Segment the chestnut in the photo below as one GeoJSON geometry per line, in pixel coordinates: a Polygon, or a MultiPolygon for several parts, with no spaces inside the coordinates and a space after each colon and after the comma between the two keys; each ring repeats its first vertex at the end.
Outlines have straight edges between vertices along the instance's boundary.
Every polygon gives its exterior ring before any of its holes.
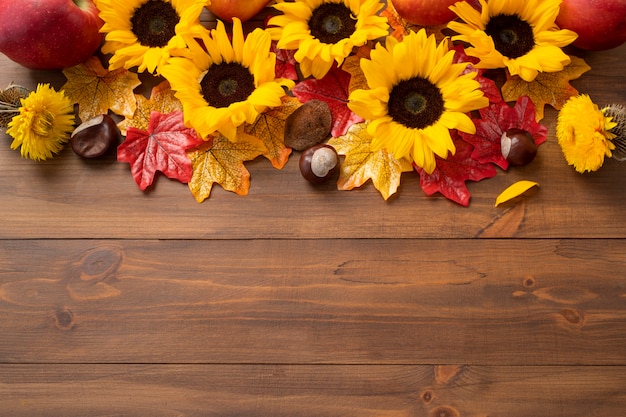
{"type": "Polygon", "coordinates": [[[535,157],[537,153],[537,147],[531,134],[525,130],[517,128],[510,128],[503,133],[501,137],[501,151],[504,158],[508,161],[510,165],[517,166],[523,166],[531,162],[535,157]]]}
{"type": "Polygon", "coordinates": [[[332,146],[322,143],[313,146],[305,150],[301,155],[299,161],[299,166],[302,176],[308,181],[313,184],[320,184],[334,177],[339,171],[339,158],[337,153],[332,146]]]}
{"type": "Polygon", "coordinates": [[[95,158],[102,155],[112,146],[119,143],[121,139],[121,135],[120,131],[112,117],[106,114],[101,114],[90,119],[82,123],[75,129],[71,135],[70,140],[71,147],[77,155],[87,158],[95,158]]]}

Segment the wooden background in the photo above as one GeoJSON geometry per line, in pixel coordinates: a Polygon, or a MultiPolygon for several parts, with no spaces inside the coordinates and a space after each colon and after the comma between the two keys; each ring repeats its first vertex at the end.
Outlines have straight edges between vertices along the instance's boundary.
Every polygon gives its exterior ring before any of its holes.
{"type": "MultiPolygon", "coordinates": [[[[439,197],[428,197],[420,190],[418,174],[404,173],[398,194],[386,202],[370,183],[356,191],[338,191],[333,183],[314,188],[299,176],[296,152],[283,170],[276,170],[262,157],[246,165],[253,176],[249,196],[241,197],[215,186],[210,199],[199,205],[184,185],[161,176],[148,192],[139,191],[126,164],[116,162],[114,152],[98,160],[81,160],[68,147],[55,159],[41,163],[25,160],[9,148],[10,137],[0,134],[0,416],[87,416],[237,416],[538,417],[619,417],[626,412],[626,201],[626,165],[610,160],[596,173],[580,175],[566,164],[554,136],[556,112],[549,108],[543,121],[550,133],[533,164],[500,173],[493,179],[468,184],[473,197],[467,209],[439,197]],[[538,181],[540,188],[503,207],[493,208],[496,195],[519,178],[538,181]]],[[[572,50],[593,68],[572,84],[599,104],[626,103],[626,45],[614,50],[590,53],[572,50]]],[[[0,57],[0,88],[12,81],[33,89],[39,81],[60,88],[66,80],[60,71],[31,71],[0,57]]]]}

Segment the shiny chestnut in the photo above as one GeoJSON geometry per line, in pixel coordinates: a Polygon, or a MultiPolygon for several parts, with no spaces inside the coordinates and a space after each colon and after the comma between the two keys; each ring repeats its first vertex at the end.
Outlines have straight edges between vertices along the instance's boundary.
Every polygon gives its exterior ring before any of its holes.
{"type": "Polygon", "coordinates": [[[97,116],[82,123],[75,129],[71,135],[70,140],[71,147],[77,155],[87,158],[95,158],[104,154],[110,147],[118,144],[121,139],[121,135],[120,131],[112,117],[106,114],[102,114],[97,116]]]}
{"type": "Polygon", "coordinates": [[[316,184],[322,183],[336,176],[339,171],[339,158],[337,153],[332,146],[325,144],[319,144],[309,148],[302,152],[299,161],[299,166],[302,176],[311,183],[316,184]]]}
{"type": "Polygon", "coordinates": [[[531,134],[525,130],[517,128],[510,128],[503,133],[501,137],[501,151],[504,158],[508,161],[510,165],[517,166],[522,166],[531,162],[535,157],[537,153],[537,147],[531,134]]]}

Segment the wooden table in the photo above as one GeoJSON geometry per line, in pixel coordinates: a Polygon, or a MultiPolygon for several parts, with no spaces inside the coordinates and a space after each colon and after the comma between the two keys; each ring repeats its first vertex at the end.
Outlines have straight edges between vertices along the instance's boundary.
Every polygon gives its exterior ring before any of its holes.
{"type": "MultiPolygon", "coordinates": [[[[140,191],[130,175],[128,164],[116,162],[114,153],[98,160],[82,160],[67,147],[56,159],[37,164],[9,149],[10,137],[0,133],[0,408],[1,416],[186,416],[531,417],[619,417],[626,411],[626,165],[610,160],[596,173],[580,175],[566,164],[554,136],[556,112],[550,107],[543,122],[550,131],[533,164],[499,173],[494,179],[468,184],[473,197],[469,209],[422,192],[417,174],[405,173],[398,194],[386,202],[370,183],[355,191],[338,191],[333,183],[314,188],[299,176],[296,153],[280,172],[262,158],[246,164],[253,177],[249,195],[242,197],[215,186],[209,200],[197,204],[185,185],[160,177],[148,192],[140,191]],[[538,181],[541,188],[514,203],[494,209],[494,198],[507,186],[520,178],[538,181]]],[[[576,51],[593,69],[571,84],[599,104],[626,103],[626,45],[611,51],[588,53],[576,51]]],[[[38,82],[50,82],[58,90],[66,81],[60,71],[29,71],[2,57],[0,61],[0,88],[13,81],[33,89],[38,82]]]]}

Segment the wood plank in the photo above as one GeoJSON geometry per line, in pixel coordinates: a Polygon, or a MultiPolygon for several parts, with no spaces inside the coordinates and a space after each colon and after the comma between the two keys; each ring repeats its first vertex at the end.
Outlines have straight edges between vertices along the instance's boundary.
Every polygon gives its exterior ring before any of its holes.
{"type": "Polygon", "coordinates": [[[142,365],[0,365],[0,408],[7,416],[74,417],[135,416],[139,417],[206,416],[283,416],[444,417],[506,416],[511,417],[543,416],[564,417],[618,417],[626,408],[626,368],[622,366],[536,367],[492,367],[445,365],[441,366],[373,366],[195,365],[162,366],[142,365]]]}
{"type": "MultiPolygon", "coordinates": [[[[473,197],[469,208],[465,209],[440,197],[428,197],[421,191],[416,173],[405,173],[398,194],[385,202],[370,183],[357,191],[338,191],[333,183],[314,189],[299,175],[295,153],[283,170],[275,170],[266,159],[260,158],[247,164],[253,178],[249,196],[243,197],[225,191],[216,185],[209,200],[201,204],[196,203],[186,185],[160,177],[152,189],[143,193],[133,181],[127,164],[116,163],[114,153],[99,161],[83,161],[68,148],[56,159],[43,163],[24,160],[8,147],[9,137],[4,137],[7,146],[0,147],[0,164],[3,168],[3,179],[0,184],[0,238],[185,238],[204,239],[297,238],[461,238],[484,237],[561,238],[626,238],[626,198],[620,178],[624,177],[626,166],[610,159],[598,173],[581,175],[566,165],[554,135],[556,111],[548,107],[543,123],[549,128],[548,143],[541,146],[537,160],[528,166],[499,173],[494,179],[468,184],[473,197]],[[510,184],[522,178],[538,181],[541,187],[521,202],[501,208],[493,208],[496,196],[510,184]]],[[[614,50],[584,54],[577,51],[592,67],[591,71],[571,84],[601,104],[623,101],[622,92],[615,85],[626,85],[626,74],[619,65],[626,57],[626,45],[614,50]]],[[[36,82],[48,81],[60,89],[65,80],[60,72],[28,71],[2,57],[0,67],[2,77],[34,88],[36,82]]]]}
{"type": "Polygon", "coordinates": [[[626,277],[626,240],[487,240],[260,240],[190,241],[2,240],[0,248],[0,363],[88,362],[159,363],[259,363],[430,364],[453,363],[492,365],[555,365],[575,364],[626,365],[626,277]]]}

